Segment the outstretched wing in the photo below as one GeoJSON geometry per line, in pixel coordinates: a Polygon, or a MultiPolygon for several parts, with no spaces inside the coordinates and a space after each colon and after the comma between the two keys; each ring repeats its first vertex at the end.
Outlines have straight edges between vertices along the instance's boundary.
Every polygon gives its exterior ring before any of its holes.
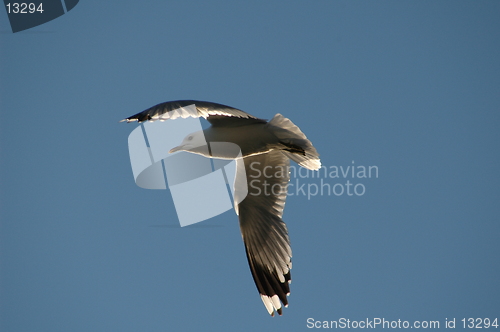
{"type": "Polygon", "coordinates": [[[240,228],[245,246],[247,257],[255,283],[267,310],[273,316],[275,311],[282,315],[282,304],[288,306],[287,296],[289,292],[289,284],[291,280],[290,270],[292,266],[291,261],[292,254],[286,225],[281,218],[283,213],[287,192],[287,187],[289,180],[289,159],[279,151],[272,151],[268,153],[250,156],[243,158],[248,186],[248,193],[244,200],[238,204],[236,210],[239,216],[240,228]]]}
{"type": "Polygon", "coordinates": [[[140,122],[147,121],[154,121],[158,120],[163,121],[180,117],[184,118],[189,117],[204,117],[213,125],[217,125],[221,120],[225,122],[227,120],[231,118],[248,119],[252,119],[257,122],[266,123],[266,121],[257,118],[241,110],[224,105],[216,103],[202,101],[188,100],[181,100],[162,103],[154,106],[142,112],[136,114],[120,121],[121,122],[131,122],[136,121],[140,122]]]}

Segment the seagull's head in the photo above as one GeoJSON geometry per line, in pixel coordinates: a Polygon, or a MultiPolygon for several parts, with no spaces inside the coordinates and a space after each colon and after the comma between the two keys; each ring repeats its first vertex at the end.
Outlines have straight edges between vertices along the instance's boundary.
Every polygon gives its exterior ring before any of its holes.
{"type": "Polygon", "coordinates": [[[172,153],[180,151],[184,151],[208,156],[208,148],[204,133],[203,131],[197,131],[186,136],[183,140],[180,145],[171,149],[168,153],[172,153]]]}

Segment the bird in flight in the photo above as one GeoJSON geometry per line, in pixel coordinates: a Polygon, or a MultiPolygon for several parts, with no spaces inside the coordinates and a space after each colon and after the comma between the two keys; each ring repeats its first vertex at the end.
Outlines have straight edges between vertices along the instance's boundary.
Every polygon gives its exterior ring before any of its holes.
{"type": "Polygon", "coordinates": [[[239,219],[240,228],[245,247],[247,258],[253,278],[265,306],[271,317],[276,312],[282,315],[282,305],[288,307],[287,297],[290,293],[289,285],[291,281],[292,255],[287,227],[282,218],[286,198],[289,179],[289,159],[293,160],[301,166],[311,170],[318,170],[321,166],[319,155],[313,145],[296,125],[280,114],[276,114],[269,122],[255,117],[241,110],[216,103],[191,100],[181,100],[162,103],[122,120],[127,122],[160,121],[191,117],[204,117],[211,125],[208,129],[190,134],[180,144],[169,152],[184,151],[202,155],[206,157],[223,159],[234,158],[234,153],[229,153],[223,149],[209,149],[219,142],[226,142],[236,144],[242,152],[236,160],[237,170],[244,166],[244,172],[237,171],[236,177],[243,175],[248,192],[244,198],[237,199],[237,188],[235,188],[234,208],[239,219]],[[195,112],[189,110],[191,105],[195,106],[195,112]]]}

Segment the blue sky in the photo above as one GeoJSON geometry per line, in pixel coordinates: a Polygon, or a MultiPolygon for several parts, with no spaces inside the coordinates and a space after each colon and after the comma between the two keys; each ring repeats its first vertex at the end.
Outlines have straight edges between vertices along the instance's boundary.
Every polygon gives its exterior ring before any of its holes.
{"type": "MultiPolygon", "coordinates": [[[[13,35],[4,9],[0,11],[0,248],[0,330],[5,331],[68,331],[307,330],[306,319],[325,320],[381,318],[396,320],[444,320],[477,317],[499,318],[500,300],[498,255],[500,247],[499,199],[500,85],[500,3],[493,1],[301,1],[277,2],[193,1],[109,2],[82,0],[73,10],[49,23],[13,35]],[[267,120],[279,112],[297,124],[315,145],[325,166],[378,166],[378,178],[323,178],[328,184],[363,183],[364,195],[290,195],[284,213],[292,244],[293,262],[290,304],[281,317],[269,318],[252,280],[234,211],[230,211],[195,226],[180,228],[169,191],[138,189],[133,180],[126,139],[136,125],[117,122],[157,103],[181,99],[207,100],[233,106],[267,120]]],[[[299,179],[307,184],[319,184],[321,179],[299,179]]]]}

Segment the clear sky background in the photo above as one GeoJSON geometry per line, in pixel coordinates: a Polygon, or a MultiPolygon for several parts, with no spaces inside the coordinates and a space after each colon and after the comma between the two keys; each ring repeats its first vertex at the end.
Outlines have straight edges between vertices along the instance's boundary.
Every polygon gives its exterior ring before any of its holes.
{"type": "MultiPolygon", "coordinates": [[[[500,213],[499,166],[500,148],[500,3],[496,1],[181,1],[81,1],[72,11],[46,24],[13,35],[4,10],[0,10],[0,209],[0,331],[173,331],[188,330],[285,331],[307,330],[306,320],[370,319],[405,320],[444,320],[474,317],[500,318],[500,213]],[[134,184],[127,148],[127,136],[137,125],[117,122],[158,103],[178,99],[206,100],[231,105],[266,120],[279,112],[295,122],[315,145],[325,166],[378,166],[378,178],[322,178],[327,184],[363,183],[365,195],[289,196],[284,215],[292,239],[293,262],[290,304],[281,317],[269,317],[259,297],[248,267],[235,212],[230,211],[192,227],[180,228],[169,191],[141,189],[134,184]]],[[[300,179],[305,184],[320,184],[321,179],[300,179]]]]}

